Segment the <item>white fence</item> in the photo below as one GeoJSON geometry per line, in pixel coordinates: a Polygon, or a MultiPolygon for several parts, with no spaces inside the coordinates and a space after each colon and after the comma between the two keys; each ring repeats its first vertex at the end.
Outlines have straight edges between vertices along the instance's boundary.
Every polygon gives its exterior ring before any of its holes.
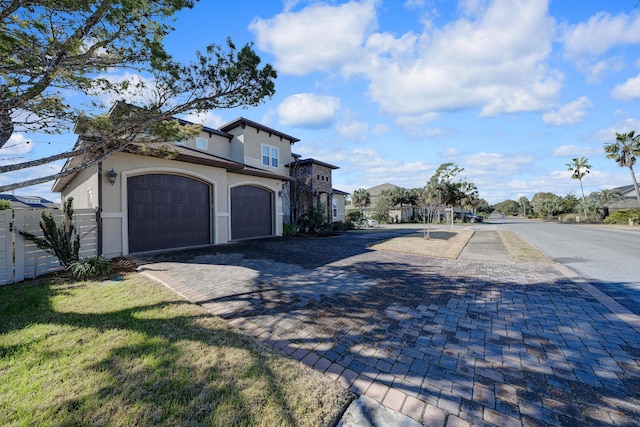
{"type": "MultiPolygon", "coordinates": [[[[25,239],[17,231],[25,231],[41,237],[43,234],[39,225],[42,210],[0,210],[0,285],[20,282],[26,279],[31,279],[61,269],[58,258],[40,249],[32,242],[25,239]]],[[[74,224],[76,233],[80,236],[80,257],[86,257],[97,256],[97,228],[95,211],[91,209],[80,209],[74,211],[74,224]]],[[[62,210],[50,210],[57,223],[61,224],[63,215],[62,210]]]]}

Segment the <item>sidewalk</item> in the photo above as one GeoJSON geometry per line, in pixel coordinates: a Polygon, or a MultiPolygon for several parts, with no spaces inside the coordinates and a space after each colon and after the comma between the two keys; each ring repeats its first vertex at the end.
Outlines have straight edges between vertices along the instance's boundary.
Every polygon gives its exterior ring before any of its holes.
{"type": "Polygon", "coordinates": [[[270,239],[209,248],[204,250],[167,254],[141,260],[141,270],[195,303],[228,320],[230,324],[343,384],[359,396],[365,396],[426,426],[619,425],[640,424],[640,338],[637,317],[585,283],[570,278],[554,264],[532,265],[469,260],[443,260],[372,250],[366,246],[377,237],[365,235],[310,239],[270,239]]]}

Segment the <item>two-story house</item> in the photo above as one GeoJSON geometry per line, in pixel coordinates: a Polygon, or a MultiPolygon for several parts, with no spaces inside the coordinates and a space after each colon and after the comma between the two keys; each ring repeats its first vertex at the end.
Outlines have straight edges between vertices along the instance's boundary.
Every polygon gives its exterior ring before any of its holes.
{"type": "MultiPolygon", "coordinates": [[[[98,253],[111,257],[146,251],[224,243],[241,239],[282,235],[283,222],[289,218],[290,208],[286,195],[292,177],[288,165],[297,159],[291,154],[291,146],[300,140],[294,137],[241,117],[217,129],[203,127],[198,136],[170,145],[171,156],[167,156],[166,144],[144,145],[133,144],[93,166],[59,179],[54,183],[53,191],[60,192],[63,199],[74,197],[74,208],[95,208],[98,222],[98,253]]],[[[68,160],[64,168],[69,169],[86,160],[80,156],[68,160]]],[[[77,145],[88,143],[89,137],[80,134],[77,145]]]]}

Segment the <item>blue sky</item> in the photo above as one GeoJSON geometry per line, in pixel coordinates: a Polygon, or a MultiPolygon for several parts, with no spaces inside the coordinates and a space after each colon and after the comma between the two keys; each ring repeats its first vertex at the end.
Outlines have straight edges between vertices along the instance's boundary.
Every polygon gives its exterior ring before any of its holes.
{"type": "MultiPolygon", "coordinates": [[[[281,1],[236,0],[232,2],[205,1],[177,15],[174,32],[166,40],[167,49],[178,59],[186,61],[194,58],[193,53],[211,43],[223,44],[228,36],[239,46],[251,41],[260,57],[277,68],[276,95],[258,108],[218,110],[191,119],[216,127],[241,115],[301,139],[293,148],[296,153],[335,164],[334,187],[349,192],[387,182],[408,188],[424,186],[439,165],[450,161],[465,169],[460,177],[475,183],[481,197],[492,203],[546,191],[561,195],[581,193],[578,181],[572,179],[565,165],[574,157],[586,156],[594,168],[583,180],[586,193],[631,184],[629,170],[604,157],[603,143],[615,141],[615,132],[640,131],[640,13],[636,0],[554,0],[425,0],[281,1]]],[[[33,158],[72,146],[76,136],[15,135],[12,140],[16,145],[3,153],[33,158]]],[[[16,191],[58,199],[60,195],[49,193],[50,183],[16,191]]],[[[52,171],[57,165],[0,177],[0,182],[52,171]]]]}

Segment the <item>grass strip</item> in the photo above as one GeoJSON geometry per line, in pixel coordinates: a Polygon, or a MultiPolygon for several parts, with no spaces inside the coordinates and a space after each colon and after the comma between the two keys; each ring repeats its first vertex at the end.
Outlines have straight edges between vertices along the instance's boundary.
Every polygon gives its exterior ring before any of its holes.
{"type": "Polygon", "coordinates": [[[352,397],[349,392],[318,372],[284,356],[252,338],[238,332],[202,308],[184,301],[164,287],[139,275],[129,274],[120,281],[70,283],[51,279],[0,287],[0,426],[40,425],[128,425],[287,426],[333,426],[352,397]]]}
{"type": "Polygon", "coordinates": [[[394,238],[388,240],[371,246],[372,249],[398,252],[431,257],[451,259],[456,259],[474,233],[472,230],[454,230],[445,231],[441,230],[434,230],[430,231],[430,238],[424,238],[422,230],[414,235],[394,238]]]}
{"type": "Polygon", "coordinates": [[[515,263],[553,263],[553,261],[544,254],[517,236],[517,234],[512,231],[505,230],[497,231],[509,254],[515,263]]]}

